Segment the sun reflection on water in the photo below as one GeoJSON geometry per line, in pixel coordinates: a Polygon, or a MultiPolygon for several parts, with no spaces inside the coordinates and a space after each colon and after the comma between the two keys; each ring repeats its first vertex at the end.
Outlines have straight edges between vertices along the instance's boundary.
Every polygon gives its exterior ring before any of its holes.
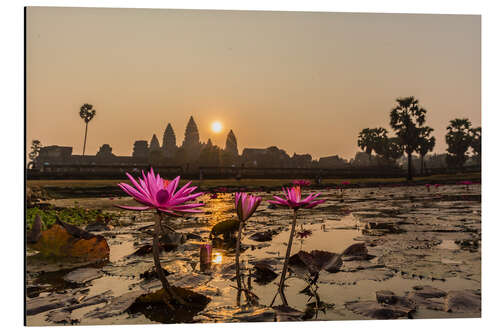
{"type": "Polygon", "coordinates": [[[214,252],[212,255],[212,263],[215,264],[222,264],[223,260],[223,254],[220,252],[214,252]]]}

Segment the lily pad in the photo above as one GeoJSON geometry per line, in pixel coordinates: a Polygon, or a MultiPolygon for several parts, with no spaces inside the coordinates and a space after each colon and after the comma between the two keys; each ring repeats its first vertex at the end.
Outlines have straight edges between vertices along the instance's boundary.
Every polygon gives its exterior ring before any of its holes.
{"type": "Polygon", "coordinates": [[[58,257],[66,259],[64,260],[72,259],[76,261],[95,261],[108,259],[110,250],[105,238],[99,235],[94,235],[75,226],[63,222],[57,218],[57,222],[49,229],[42,232],[35,243],[27,244],[33,249],[39,251],[39,254],[46,257],[58,257]]]}

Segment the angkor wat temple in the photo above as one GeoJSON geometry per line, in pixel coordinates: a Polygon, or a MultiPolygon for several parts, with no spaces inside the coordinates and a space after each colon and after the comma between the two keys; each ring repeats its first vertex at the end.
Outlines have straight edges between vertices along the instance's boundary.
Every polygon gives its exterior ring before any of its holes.
{"type": "Polygon", "coordinates": [[[274,146],[266,148],[246,148],[239,154],[237,139],[232,129],[228,132],[224,149],[215,145],[209,139],[205,142],[201,142],[197,125],[192,115],[187,124],[184,134],[184,138],[181,145],[177,146],[177,139],[172,125],[168,123],[163,134],[161,145],[157,135],[153,134],[150,141],[140,140],[134,142],[131,156],[118,156],[112,153],[112,147],[108,144],[103,144],[96,155],[74,155],[72,147],[54,146],[42,147],[34,164],[35,168],[42,169],[46,166],[63,165],[142,165],[146,164],[160,166],[182,166],[183,168],[212,167],[224,166],[281,168],[285,167],[302,168],[308,168],[316,166],[333,167],[341,167],[349,165],[347,161],[337,156],[324,157],[317,161],[313,161],[310,154],[294,154],[290,157],[286,151],[274,146]]]}

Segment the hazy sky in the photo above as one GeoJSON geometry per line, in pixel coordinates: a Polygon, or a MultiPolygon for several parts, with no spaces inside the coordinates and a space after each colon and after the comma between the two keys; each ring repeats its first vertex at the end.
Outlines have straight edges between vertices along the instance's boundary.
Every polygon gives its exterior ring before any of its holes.
{"type": "Polygon", "coordinates": [[[189,116],[193,115],[198,125],[202,142],[209,138],[223,148],[228,130],[233,128],[240,151],[245,147],[260,148],[276,145],[290,153],[311,153],[314,158],[336,154],[350,159],[359,149],[356,144],[358,132],[365,127],[389,127],[389,113],[397,97],[414,95],[428,111],[427,124],[435,129],[437,152],[445,152],[444,132],[450,118],[468,117],[476,127],[481,124],[480,17],[451,15],[365,14],[284,12],[217,11],[67,8],[29,7],[27,11],[27,48],[26,52],[27,86],[27,140],[38,139],[45,145],[74,146],[74,154],[82,154],[84,123],[79,116],[79,107],[84,103],[93,104],[98,114],[90,123],[86,152],[94,155],[102,144],[109,143],[116,155],[131,155],[134,140],[150,140],[154,132],[161,141],[167,123],[171,122],[180,145],[189,116]],[[223,124],[224,130],[217,135],[209,127],[217,120],[223,124]]]}

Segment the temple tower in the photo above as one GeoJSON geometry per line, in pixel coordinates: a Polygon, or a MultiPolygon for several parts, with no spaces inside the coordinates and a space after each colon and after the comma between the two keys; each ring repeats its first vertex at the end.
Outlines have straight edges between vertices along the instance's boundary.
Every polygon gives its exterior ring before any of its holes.
{"type": "Polygon", "coordinates": [[[149,147],[150,151],[153,151],[160,150],[160,147],[158,139],[156,135],[154,133],[151,139],[149,147]]]}
{"type": "Polygon", "coordinates": [[[176,147],[177,149],[176,142],[176,137],[173,129],[170,123],[168,123],[163,135],[163,139],[162,148],[166,153],[175,151],[176,147]]]}
{"type": "Polygon", "coordinates": [[[236,156],[238,155],[237,140],[232,130],[231,129],[227,136],[225,148],[225,151],[231,154],[236,156]]]}
{"type": "Polygon", "coordinates": [[[189,120],[185,131],[185,135],[182,147],[188,149],[194,148],[198,148],[199,145],[200,147],[200,141],[198,129],[196,124],[192,116],[191,116],[189,120]]]}

